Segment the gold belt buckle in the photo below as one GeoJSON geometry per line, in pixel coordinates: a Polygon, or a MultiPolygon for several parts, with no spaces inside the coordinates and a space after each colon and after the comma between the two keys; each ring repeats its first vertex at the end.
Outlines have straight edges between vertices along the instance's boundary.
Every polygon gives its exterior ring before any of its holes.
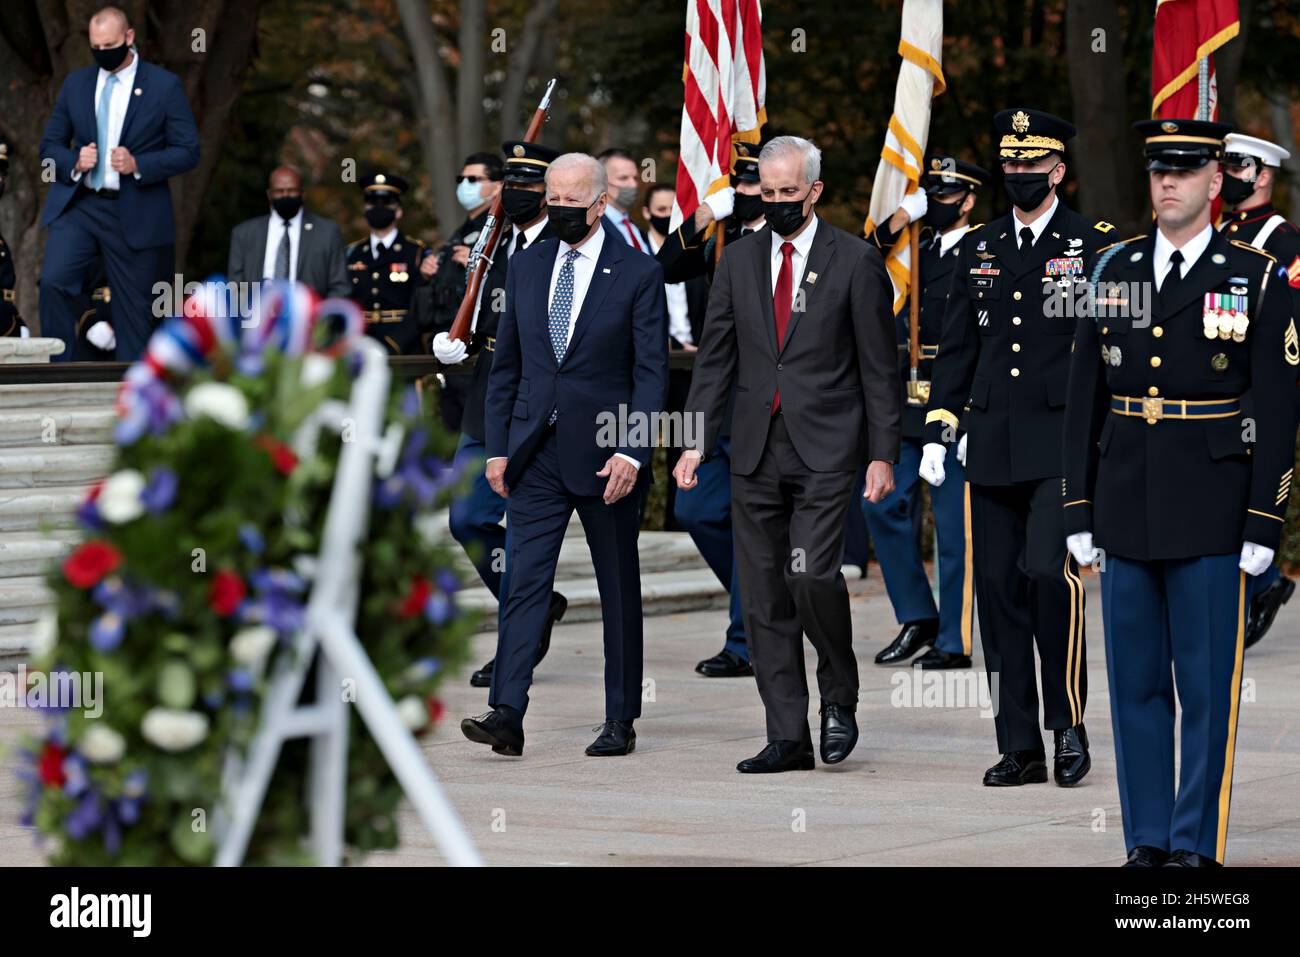
{"type": "Polygon", "coordinates": [[[1142,397],[1142,413],[1148,424],[1154,424],[1164,417],[1163,406],[1164,399],[1158,397],[1142,397]]]}

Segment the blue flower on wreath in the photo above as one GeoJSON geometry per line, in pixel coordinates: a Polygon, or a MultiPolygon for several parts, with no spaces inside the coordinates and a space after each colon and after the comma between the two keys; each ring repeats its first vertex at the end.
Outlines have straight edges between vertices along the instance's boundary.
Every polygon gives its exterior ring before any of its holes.
{"type": "Polygon", "coordinates": [[[250,577],[256,597],[244,600],[240,607],[240,620],[246,624],[263,624],[273,628],[282,639],[295,632],[302,626],[305,609],[300,597],[306,590],[306,583],[299,575],[285,568],[258,569],[250,577]]]}

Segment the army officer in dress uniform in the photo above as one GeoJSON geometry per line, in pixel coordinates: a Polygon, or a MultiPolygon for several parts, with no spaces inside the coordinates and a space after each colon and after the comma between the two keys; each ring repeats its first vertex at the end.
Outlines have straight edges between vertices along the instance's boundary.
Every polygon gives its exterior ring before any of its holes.
{"type": "MultiPolygon", "coordinates": [[[[1220,227],[1225,235],[1264,250],[1278,260],[1277,280],[1289,284],[1293,316],[1300,316],[1300,228],[1277,213],[1271,202],[1280,164],[1290,156],[1288,151],[1266,140],[1230,132],[1225,140],[1222,167],[1224,175],[1221,193],[1225,211],[1220,227]]],[[[1295,589],[1294,582],[1282,576],[1276,564],[1264,573],[1249,580],[1249,610],[1245,646],[1249,648],[1263,638],[1282,605],[1288,601],[1295,589]]]]}
{"type": "MultiPolygon", "coordinates": [[[[17,309],[15,292],[16,274],[12,251],[2,236],[0,236],[0,336],[19,337],[27,330],[17,309]]],[[[8,177],[9,163],[9,144],[0,140],[0,196],[3,196],[8,177]]]]}
{"type": "MultiPolygon", "coordinates": [[[[476,463],[466,466],[466,473],[475,476],[468,493],[452,502],[449,518],[450,531],[471,558],[482,581],[502,607],[509,587],[510,570],[503,560],[509,549],[507,528],[502,526],[508,502],[492,489],[484,473],[485,399],[494,353],[498,321],[504,309],[508,263],[515,254],[555,233],[548,222],[545,200],[545,172],[560,152],[536,143],[509,140],[503,144],[504,157],[502,199],[505,221],[480,292],[472,322],[469,344],[451,338],[443,331],[433,337],[432,352],[444,364],[458,364],[471,355],[476,355],[465,399],[456,461],[476,463]]],[[[539,664],[549,649],[553,625],[564,616],[568,602],[562,594],[553,592],[537,660],[539,664]]],[[[473,687],[490,687],[496,659],[470,675],[473,687]]]]}
{"type": "MultiPolygon", "coordinates": [[[[912,664],[925,669],[970,668],[974,608],[972,555],[968,547],[969,503],[964,470],[965,444],[959,440],[957,462],[947,464],[945,483],[934,488],[930,496],[935,522],[935,547],[940,584],[938,608],[923,564],[917,535],[921,517],[919,474],[927,395],[908,396],[910,364],[904,352],[900,386],[904,395],[900,460],[895,469],[896,490],[877,504],[863,500],[862,508],[900,630],[898,636],[874,658],[877,664],[888,665],[904,661],[929,645],[929,650],[912,664]]],[[[946,304],[961,243],[968,231],[977,191],[989,182],[989,173],[977,165],[948,157],[933,157],[923,180],[926,202],[919,256],[920,307],[918,380],[929,384],[939,341],[946,304]]],[[[886,254],[910,221],[911,211],[903,207],[868,237],[886,254]]],[[[899,324],[899,343],[908,344],[910,331],[907,321],[899,324]]]]}
{"type": "Polygon", "coordinates": [[[1221,188],[1222,123],[1157,118],[1134,124],[1144,137],[1156,232],[1106,247],[1089,270],[1094,283],[1093,317],[1079,321],[1070,375],[1066,425],[1064,511],[1069,550],[1081,565],[1100,560],[1106,654],[1120,796],[1129,866],[1212,866],[1224,859],[1240,698],[1248,579],[1269,567],[1280,539],[1294,464],[1294,395],[1300,343],[1273,257],[1212,229],[1209,206],[1221,188]],[[1182,707],[1180,779],[1175,783],[1175,701],[1182,707]],[[1135,308],[1143,291],[1155,288],[1148,308],[1135,308]]]}
{"type": "Polygon", "coordinates": [[[1076,785],[1091,768],[1083,717],[1086,697],[1082,582],[1064,546],[1060,497],[1062,438],[1067,374],[1074,329],[1073,288],[1084,280],[1084,263],[1114,226],[1086,220],[1060,202],[1056,192],[1065,175],[1064,148],[1076,131],[1067,121],[1035,110],[1015,109],[996,114],[1005,187],[1014,210],[964,236],[947,303],[926,419],[921,474],[932,486],[943,483],[946,451],[958,442],[959,421],[968,433],[967,476],[970,486],[976,598],[986,665],[998,701],[995,724],[1001,761],[985,773],[986,786],[1011,786],[1047,781],[1034,653],[1037,644],[1043,688],[1043,726],[1054,733],[1054,777],[1060,786],[1076,785]]]}
{"type": "Polygon", "coordinates": [[[347,268],[351,283],[350,297],[362,307],[366,316],[366,333],[386,346],[392,355],[421,353],[421,326],[413,305],[417,284],[423,281],[419,269],[420,262],[430,252],[422,241],[405,235],[396,226],[402,215],[401,197],[408,185],[402,177],[377,171],[364,178],[365,216],[370,228],[369,236],[352,243],[347,247],[347,268]]]}

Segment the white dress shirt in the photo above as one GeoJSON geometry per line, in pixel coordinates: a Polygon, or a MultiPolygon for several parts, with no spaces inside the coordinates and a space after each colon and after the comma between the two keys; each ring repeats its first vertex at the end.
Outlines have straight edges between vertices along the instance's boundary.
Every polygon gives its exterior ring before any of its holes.
{"type": "MultiPolygon", "coordinates": [[[[285,220],[273,210],[270,214],[267,233],[267,238],[262,271],[264,279],[275,279],[276,261],[280,242],[286,228],[285,220]]],[[[290,240],[289,281],[297,281],[297,264],[304,216],[301,208],[287,224],[290,240]]]]}
{"type": "Polygon", "coordinates": [[[1059,198],[1053,194],[1052,203],[1044,214],[1035,219],[1033,223],[1029,224],[1024,223],[1019,217],[1017,208],[1013,206],[1012,211],[1016,244],[1018,249],[1021,244],[1020,239],[1021,230],[1027,226],[1032,231],[1034,244],[1038,242],[1057,209],[1059,202],[1059,198]]]}
{"type": "MultiPolygon", "coordinates": [[[[508,261],[516,252],[517,238],[521,232],[525,238],[525,248],[532,247],[549,220],[544,215],[538,222],[521,231],[518,227],[507,222],[506,227],[498,242],[497,251],[493,254],[498,256],[503,248],[508,261]]],[[[478,296],[471,324],[471,332],[476,331],[479,312],[482,306],[482,298],[487,287],[486,280],[479,285],[478,296]]]]}
{"type": "Polygon", "coordinates": [[[1168,272],[1172,254],[1177,248],[1182,253],[1183,261],[1179,278],[1184,277],[1207,248],[1213,233],[1212,225],[1207,224],[1204,229],[1180,248],[1175,246],[1167,239],[1162,231],[1157,228],[1152,258],[1156,290],[1159,291],[1168,272]]]}
{"type": "Polygon", "coordinates": [[[628,245],[641,251],[646,252],[645,244],[639,229],[626,213],[619,210],[610,203],[606,207],[604,214],[612,222],[619,234],[628,245]]]}
{"type": "MultiPolygon", "coordinates": [[[[100,158],[106,164],[105,177],[100,188],[115,190],[120,188],[120,174],[111,167],[111,151],[119,146],[127,109],[134,92],[135,78],[139,61],[138,55],[132,47],[131,63],[114,74],[101,68],[98,72],[92,105],[92,114],[97,120],[100,97],[109,76],[116,76],[116,82],[110,97],[107,136],[107,151],[101,146],[100,158]]],[[[72,173],[72,179],[76,182],[94,170],[83,173],[72,173]]],[[[134,178],[140,179],[138,169],[134,178]]]]}
{"type": "Polygon", "coordinates": [[[956,244],[971,228],[968,224],[940,234],[940,257],[947,254],[956,244]]]}
{"type": "Polygon", "coordinates": [[[381,237],[372,231],[370,235],[370,248],[372,259],[377,259],[379,256],[379,250],[381,246],[386,249],[391,247],[396,238],[398,230],[393,226],[386,235],[381,237]]]}
{"type": "MultiPolygon", "coordinates": [[[[818,218],[814,212],[808,226],[792,241],[794,248],[791,258],[792,274],[792,293],[800,287],[808,256],[818,225],[818,218]]],[[[774,296],[783,259],[781,247],[787,241],[773,230],[771,234],[771,271],[772,293],[774,296]]]]}
{"type": "MultiPolygon", "coordinates": [[[[680,344],[694,345],[691,328],[685,283],[665,283],[665,291],[669,320],[669,336],[680,344]]],[[[656,241],[653,232],[650,236],[651,254],[657,254],[663,243],[656,241]]]]}

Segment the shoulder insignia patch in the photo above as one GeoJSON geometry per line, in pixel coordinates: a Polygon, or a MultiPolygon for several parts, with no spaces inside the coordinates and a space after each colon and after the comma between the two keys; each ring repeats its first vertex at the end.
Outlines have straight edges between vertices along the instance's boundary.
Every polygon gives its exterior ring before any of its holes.
{"type": "Polygon", "coordinates": [[[1093,228],[1102,233],[1108,233],[1112,231],[1116,228],[1114,225],[1104,221],[1098,221],[1093,228]]]}
{"type": "Polygon", "coordinates": [[[1300,337],[1297,333],[1294,317],[1290,321],[1284,336],[1284,356],[1288,364],[1292,366],[1300,366],[1300,337]]]}

